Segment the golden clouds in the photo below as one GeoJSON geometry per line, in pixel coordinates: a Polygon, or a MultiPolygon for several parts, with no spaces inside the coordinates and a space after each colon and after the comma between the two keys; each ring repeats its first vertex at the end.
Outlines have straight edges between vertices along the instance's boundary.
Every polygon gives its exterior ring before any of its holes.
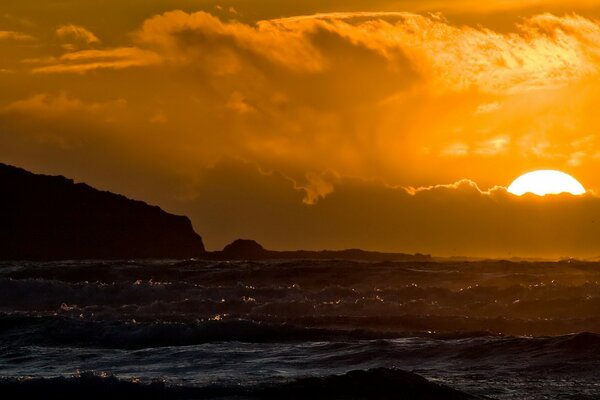
{"type": "Polygon", "coordinates": [[[429,10],[433,9],[446,10],[463,13],[481,13],[502,12],[527,9],[564,9],[568,10],[577,9],[592,9],[598,5],[595,0],[571,0],[567,6],[563,0],[489,0],[484,2],[476,0],[431,0],[429,1],[420,1],[422,10],[429,10]]]}
{"type": "Polygon", "coordinates": [[[123,47],[114,49],[102,50],[82,50],[65,54],[57,58],[53,58],[38,60],[32,60],[32,62],[42,64],[43,66],[36,67],[31,71],[34,73],[77,73],[81,74],[98,69],[112,69],[116,70],[134,67],[146,66],[158,63],[159,59],[154,53],[133,47],[123,47]]]}
{"type": "MultiPolygon", "coordinates": [[[[600,26],[595,22],[575,15],[560,17],[548,14],[538,15],[524,20],[517,27],[517,32],[501,34],[488,29],[452,25],[437,15],[425,16],[407,13],[336,13],[262,21],[253,26],[235,21],[224,22],[205,12],[188,13],[181,11],[173,11],[147,19],[137,33],[135,46],[67,53],[45,67],[34,68],[34,72],[83,72],[99,68],[117,69],[156,64],[159,59],[168,63],[194,65],[207,68],[217,75],[248,72],[252,69],[266,69],[266,62],[300,73],[318,73],[336,66],[334,58],[349,55],[336,53],[327,47],[333,35],[342,43],[376,53],[387,61],[385,68],[402,72],[406,70],[406,64],[426,77],[430,90],[477,90],[495,94],[552,88],[597,74],[600,51],[600,26]]],[[[58,37],[78,39],[89,45],[101,43],[93,33],[80,26],[64,25],[57,29],[58,37]]],[[[20,38],[16,32],[4,32],[20,38]]]]}
{"type": "MultiPolygon", "coordinates": [[[[185,152],[198,163],[214,161],[222,156],[236,156],[285,171],[299,180],[331,170],[343,175],[383,178],[394,183],[447,181],[461,178],[461,167],[447,164],[456,160],[519,158],[532,165],[537,159],[558,161],[564,165],[581,166],[592,157],[591,144],[570,145],[596,127],[596,120],[571,108],[592,104],[595,93],[573,89],[594,80],[598,73],[600,42],[600,26],[594,21],[575,15],[559,17],[547,13],[524,19],[510,32],[498,32],[484,27],[456,26],[439,15],[422,15],[400,12],[334,13],[260,21],[254,24],[222,20],[206,12],[171,11],[146,19],[131,37],[131,41],[116,47],[105,45],[95,34],[79,25],[60,25],[55,34],[74,43],[63,55],[31,57],[26,61],[35,75],[84,74],[108,70],[125,74],[135,66],[139,80],[153,80],[149,87],[142,83],[125,84],[119,75],[98,75],[88,80],[105,89],[111,87],[124,99],[138,94],[140,90],[154,90],[158,104],[144,104],[148,99],[140,98],[138,108],[148,107],[153,111],[140,113],[136,128],[144,121],[160,122],[153,129],[168,128],[190,146],[185,152]],[[171,85],[165,85],[155,76],[169,76],[171,85]],[[564,96],[571,98],[569,111],[565,111],[564,96]],[[197,134],[205,130],[218,131],[214,136],[197,134]]],[[[491,168],[484,165],[480,174],[493,181],[491,168]]],[[[60,89],[77,97],[75,86],[60,89]]],[[[147,144],[163,149],[163,143],[147,144]]]]}
{"type": "MultiPolygon", "coordinates": [[[[56,34],[73,44],[63,55],[31,57],[27,64],[36,75],[81,74],[107,70],[125,73],[134,66],[140,80],[151,79],[153,85],[125,84],[119,75],[97,75],[88,81],[97,83],[98,87],[112,87],[124,99],[152,87],[160,103],[146,105],[153,111],[138,114],[141,121],[161,122],[152,129],[169,129],[191,146],[185,151],[197,162],[212,162],[222,156],[237,156],[285,171],[308,184],[307,174],[317,176],[325,170],[352,176],[379,176],[391,182],[426,183],[459,179],[465,172],[447,163],[457,159],[522,157],[534,164],[534,158],[560,160],[565,165],[583,165],[592,156],[587,144],[574,148],[569,144],[580,139],[577,125],[593,131],[595,122],[574,112],[565,112],[563,97],[597,75],[600,28],[596,22],[574,15],[560,17],[544,14],[522,20],[512,32],[501,33],[482,27],[456,26],[437,14],[427,16],[401,12],[334,13],[260,21],[254,24],[222,20],[206,12],[170,11],[147,19],[131,36],[131,41],[112,48],[92,32],[78,25],[61,25],[56,34]],[[218,131],[218,138],[192,133],[204,130],[218,131]],[[170,75],[170,87],[154,77],[170,75]],[[211,160],[202,160],[206,153],[212,154],[211,160]],[[193,104],[204,105],[200,113],[193,104]]],[[[571,96],[572,104],[591,104],[594,93],[582,91],[571,96]]],[[[77,97],[76,86],[60,88],[77,97]]],[[[481,175],[491,176],[489,167],[483,167],[481,175]]],[[[143,108],[147,99],[141,98],[138,107],[143,108]]]]}
{"type": "Polygon", "coordinates": [[[116,109],[126,107],[126,101],[122,99],[110,102],[102,103],[86,103],[79,99],[69,97],[64,92],[57,96],[53,96],[46,94],[37,94],[25,99],[16,101],[0,109],[0,112],[25,114],[29,117],[39,118],[50,117],[54,117],[66,114],[71,114],[85,112],[95,113],[107,109],[116,109]]]}
{"type": "Polygon", "coordinates": [[[578,16],[558,17],[548,14],[525,19],[514,33],[502,34],[483,28],[453,26],[439,16],[425,16],[407,13],[334,13],[257,22],[256,26],[234,22],[224,22],[205,12],[189,13],[174,11],[147,20],[138,34],[138,39],[142,43],[162,50],[164,57],[171,61],[190,62],[215,57],[225,70],[235,71],[249,66],[240,64],[243,60],[258,62],[257,57],[294,70],[316,73],[331,66],[332,60],[325,43],[319,40],[324,33],[334,34],[349,44],[376,52],[387,60],[389,68],[398,68],[398,63],[405,63],[407,56],[414,68],[427,75],[433,88],[445,87],[451,90],[467,90],[474,87],[485,92],[501,93],[550,88],[595,74],[600,50],[600,27],[597,23],[578,16]]]}
{"type": "Polygon", "coordinates": [[[0,30],[0,40],[8,40],[23,41],[27,41],[35,39],[31,36],[27,34],[21,32],[11,31],[4,31],[0,30]]]}
{"type": "Polygon", "coordinates": [[[77,48],[82,44],[86,47],[96,45],[101,43],[100,39],[92,32],[81,26],[70,24],[68,25],[61,25],[56,30],[56,36],[62,39],[70,42],[62,46],[68,50],[73,50],[77,48]]]}
{"type": "MultiPolygon", "coordinates": [[[[81,99],[62,93],[55,95],[40,93],[8,104],[0,108],[0,125],[3,131],[0,137],[0,141],[4,146],[5,158],[15,145],[23,145],[30,151],[36,152],[41,151],[50,154],[57,149],[64,151],[74,152],[83,151],[83,156],[94,157],[92,148],[88,148],[86,142],[95,141],[97,146],[98,137],[114,134],[106,129],[107,124],[125,112],[127,108],[127,100],[119,99],[108,101],[87,102],[81,99]],[[106,131],[94,138],[91,132],[97,132],[102,126],[106,131]],[[93,120],[92,126],[88,123],[93,120]]],[[[28,152],[22,149],[18,152],[23,155],[28,152]]]]}
{"type": "Polygon", "coordinates": [[[222,70],[234,72],[242,66],[236,63],[243,57],[260,57],[277,64],[301,71],[316,71],[322,68],[321,56],[306,38],[304,29],[298,30],[265,23],[260,23],[255,27],[237,22],[224,22],[206,12],[198,12],[190,14],[180,11],[173,11],[147,20],[138,34],[138,40],[143,44],[160,49],[168,61],[188,63],[197,61],[214,62],[211,66],[218,70],[214,72],[221,74],[222,70]]]}
{"type": "MultiPolygon", "coordinates": [[[[492,93],[502,93],[555,87],[596,73],[600,51],[600,27],[596,22],[574,15],[561,17],[545,14],[526,19],[518,25],[516,32],[503,34],[483,28],[453,26],[438,15],[426,16],[407,13],[336,13],[262,21],[253,26],[235,21],[224,22],[205,12],[187,13],[180,11],[172,11],[146,20],[136,36],[137,47],[125,47],[97,53],[67,54],[57,60],[57,66],[49,66],[35,71],[58,72],[87,71],[76,67],[66,68],[61,61],[100,57],[119,60],[96,65],[112,68],[146,65],[156,62],[156,56],[150,50],[156,51],[164,61],[175,63],[204,63],[217,74],[234,72],[250,68],[249,62],[255,67],[263,60],[298,72],[317,73],[332,66],[331,55],[322,36],[335,35],[350,45],[364,48],[377,53],[388,61],[388,68],[396,68],[408,59],[412,67],[427,75],[431,87],[436,89],[465,90],[472,88],[492,93]]],[[[99,40],[94,34],[79,26],[66,25],[58,28],[57,33],[60,37],[73,37],[90,44],[98,44],[99,40]]]]}

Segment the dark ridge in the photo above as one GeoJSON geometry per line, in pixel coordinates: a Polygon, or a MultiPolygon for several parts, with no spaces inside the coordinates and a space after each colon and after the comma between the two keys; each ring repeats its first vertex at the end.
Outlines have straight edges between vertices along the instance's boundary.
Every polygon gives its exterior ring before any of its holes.
{"type": "Polygon", "coordinates": [[[204,258],[222,260],[261,260],[294,259],[310,259],[323,260],[338,259],[368,261],[432,261],[432,257],[426,254],[386,253],[356,249],[309,251],[305,250],[287,251],[278,251],[268,250],[254,240],[242,239],[238,239],[224,247],[222,251],[211,252],[206,254],[204,258]]]}
{"type": "Polygon", "coordinates": [[[116,194],[97,190],[83,183],[75,183],[71,180],[61,176],[36,175],[22,169],[0,163],[0,259],[7,260],[113,259],[148,258],[185,258],[201,256],[205,253],[201,237],[195,233],[189,218],[170,214],[157,207],[116,194]]]}
{"type": "Polygon", "coordinates": [[[446,386],[433,383],[416,374],[396,369],[377,368],[365,371],[352,371],[344,375],[336,375],[319,378],[304,378],[288,383],[276,385],[248,387],[238,386],[215,386],[202,387],[168,386],[159,381],[148,384],[142,384],[130,381],[120,380],[112,376],[100,376],[88,373],[72,378],[0,379],[0,391],[9,398],[23,398],[102,399],[199,399],[222,398],[251,399],[348,399],[365,400],[372,399],[385,400],[389,399],[400,400],[475,400],[480,398],[458,391],[446,386]]]}

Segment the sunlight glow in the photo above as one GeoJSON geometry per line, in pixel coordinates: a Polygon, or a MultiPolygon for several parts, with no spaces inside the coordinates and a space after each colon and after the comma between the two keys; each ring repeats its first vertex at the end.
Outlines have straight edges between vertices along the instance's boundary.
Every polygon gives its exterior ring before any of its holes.
{"type": "Polygon", "coordinates": [[[532,193],[539,196],[543,196],[549,194],[569,193],[573,195],[579,195],[587,193],[584,187],[573,177],[563,172],[554,170],[538,170],[522,175],[514,180],[508,188],[508,192],[518,196],[528,193],[532,193]]]}

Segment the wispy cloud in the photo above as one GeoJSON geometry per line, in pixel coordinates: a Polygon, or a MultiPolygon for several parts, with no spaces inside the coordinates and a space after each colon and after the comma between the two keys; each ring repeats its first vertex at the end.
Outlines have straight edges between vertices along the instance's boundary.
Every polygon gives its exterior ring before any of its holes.
{"type": "Polygon", "coordinates": [[[0,40],[7,40],[24,41],[28,41],[36,39],[31,35],[20,32],[12,31],[1,31],[0,29],[0,40]]]}
{"type": "Polygon", "coordinates": [[[85,102],[78,98],[70,96],[63,92],[56,95],[52,95],[45,93],[36,94],[24,99],[18,100],[0,108],[0,112],[5,113],[16,113],[25,114],[36,117],[55,117],[67,114],[72,114],[84,112],[93,113],[104,111],[124,108],[128,103],[122,99],[102,103],[98,102],[91,103],[85,102]]]}
{"type": "Polygon", "coordinates": [[[133,47],[124,47],[120,48],[101,50],[84,50],[68,53],[56,58],[29,60],[33,63],[47,64],[33,68],[33,73],[75,73],[82,74],[93,70],[102,69],[112,69],[116,70],[134,67],[146,66],[158,63],[161,59],[153,52],[133,47]]]}
{"type": "Polygon", "coordinates": [[[253,26],[235,22],[224,22],[209,14],[202,12],[189,14],[181,11],[175,11],[151,18],[145,22],[137,37],[142,44],[156,48],[170,61],[189,62],[206,61],[211,55],[223,62],[228,54],[239,64],[251,54],[298,71],[314,72],[324,70],[330,65],[325,44],[319,40],[321,34],[328,32],[335,34],[352,45],[363,47],[383,55],[393,68],[409,59],[413,66],[431,78],[433,87],[448,87],[466,90],[472,87],[491,92],[512,92],[557,86],[597,73],[600,53],[600,26],[595,22],[575,15],[562,17],[545,14],[526,19],[518,26],[516,32],[503,34],[484,28],[462,27],[452,25],[439,16],[425,16],[407,13],[335,13],[262,21],[253,26]]]}
{"type": "Polygon", "coordinates": [[[69,41],[70,48],[74,48],[77,46],[73,42],[77,43],[81,43],[87,46],[97,45],[101,43],[100,39],[93,33],[82,26],[70,24],[68,25],[63,25],[59,26],[56,30],[56,35],[61,39],[69,41]]]}

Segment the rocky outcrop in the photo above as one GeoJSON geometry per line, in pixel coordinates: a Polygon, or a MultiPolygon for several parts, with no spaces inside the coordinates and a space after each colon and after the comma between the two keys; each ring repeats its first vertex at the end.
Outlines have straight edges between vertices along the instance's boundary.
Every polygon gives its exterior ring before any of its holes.
{"type": "Polygon", "coordinates": [[[255,259],[268,258],[271,252],[267,250],[260,244],[253,240],[242,239],[238,239],[233,242],[225,246],[221,253],[224,258],[235,259],[255,259]]]}
{"type": "Polygon", "coordinates": [[[359,249],[335,250],[308,251],[306,250],[284,251],[278,251],[268,250],[254,240],[242,239],[237,239],[229,244],[221,251],[206,253],[204,257],[209,259],[230,260],[262,260],[285,259],[314,259],[319,260],[338,259],[368,261],[412,261],[421,262],[432,261],[432,256],[423,254],[387,253],[361,250],[359,249]]]}
{"type": "Polygon", "coordinates": [[[116,194],[97,190],[85,184],[78,183],[61,176],[37,175],[15,167],[0,164],[0,259],[6,260],[13,259],[47,260],[64,259],[176,258],[185,258],[201,256],[205,253],[201,237],[195,233],[189,218],[170,214],[157,207],[116,194]]]}

